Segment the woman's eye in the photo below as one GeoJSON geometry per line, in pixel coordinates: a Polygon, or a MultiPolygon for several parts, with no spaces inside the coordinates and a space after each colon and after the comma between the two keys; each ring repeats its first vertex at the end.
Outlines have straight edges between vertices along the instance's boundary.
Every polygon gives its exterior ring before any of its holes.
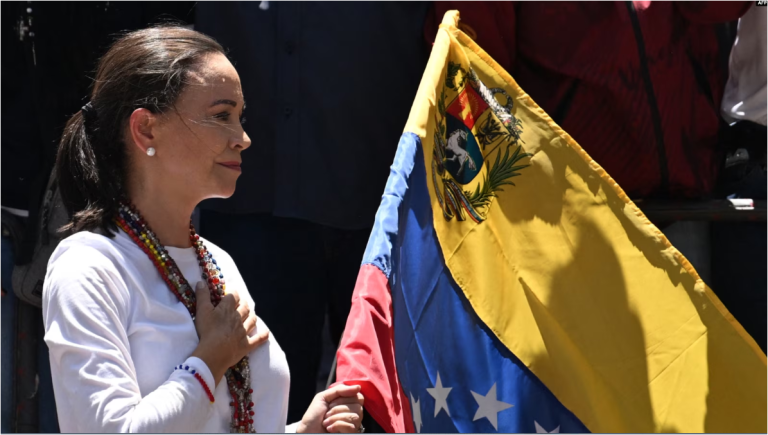
{"type": "Polygon", "coordinates": [[[227,112],[224,112],[214,115],[214,118],[225,121],[228,121],[230,116],[231,115],[227,112]]]}

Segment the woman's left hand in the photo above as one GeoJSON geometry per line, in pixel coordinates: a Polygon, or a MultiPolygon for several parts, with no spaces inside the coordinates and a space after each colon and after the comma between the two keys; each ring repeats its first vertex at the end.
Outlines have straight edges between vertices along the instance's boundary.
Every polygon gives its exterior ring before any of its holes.
{"type": "Polygon", "coordinates": [[[354,433],[359,431],[362,421],[364,399],[360,391],[360,386],[349,386],[341,384],[317,394],[302,419],[297,429],[297,433],[354,433]]]}

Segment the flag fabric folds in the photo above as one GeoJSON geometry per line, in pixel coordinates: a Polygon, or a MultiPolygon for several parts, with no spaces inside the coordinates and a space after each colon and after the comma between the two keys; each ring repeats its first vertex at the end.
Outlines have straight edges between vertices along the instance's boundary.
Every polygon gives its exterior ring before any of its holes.
{"type": "Polygon", "coordinates": [[[647,219],[606,172],[515,83],[514,79],[458,28],[458,11],[445,15],[396,155],[359,275],[344,336],[338,352],[337,381],[362,386],[366,409],[387,432],[766,432],[766,357],[687,261],[647,219]]]}

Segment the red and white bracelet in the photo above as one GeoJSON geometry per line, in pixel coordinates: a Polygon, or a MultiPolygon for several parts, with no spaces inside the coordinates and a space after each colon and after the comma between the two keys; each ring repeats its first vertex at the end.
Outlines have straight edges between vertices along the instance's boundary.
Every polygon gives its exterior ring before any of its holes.
{"type": "Polygon", "coordinates": [[[180,365],[175,367],[174,366],[174,370],[184,370],[190,372],[199,382],[203,388],[211,403],[215,403],[215,399],[211,391],[205,381],[200,374],[193,369],[191,371],[189,365],[180,365]]]}

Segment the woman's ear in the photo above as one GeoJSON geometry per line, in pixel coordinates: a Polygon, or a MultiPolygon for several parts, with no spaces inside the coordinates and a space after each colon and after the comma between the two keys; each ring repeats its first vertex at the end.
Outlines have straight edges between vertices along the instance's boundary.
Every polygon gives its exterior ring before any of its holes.
{"type": "Polygon", "coordinates": [[[132,113],[129,119],[129,133],[133,143],[136,146],[145,154],[153,154],[157,147],[154,131],[157,125],[158,119],[151,111],[145,108],[138,108],[132,113]],[[152,150],[148,153],[151,148],[152,150]]]}

